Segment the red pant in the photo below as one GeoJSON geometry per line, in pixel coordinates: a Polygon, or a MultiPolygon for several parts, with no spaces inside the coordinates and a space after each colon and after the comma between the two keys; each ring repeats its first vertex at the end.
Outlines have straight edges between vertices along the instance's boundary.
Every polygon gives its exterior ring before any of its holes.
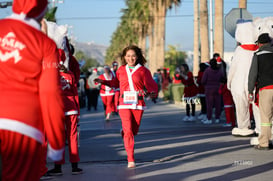
{"type": "Polygon", "coordinates": [[[118,112],[117,108],[119,101],[120,91],[116,91],[114,97],[114,112],[118,112]]]}
{"type": "Polygon", "coordinates": [[[234,128],[235,125],[235,118],[236,120],[235,115],[235,111],[233,106],[231,107],[225,107],[226,122],[227,123],[231,123],[234,128]]]}
{"type": "Polygon", "coordinates": [[[41,156],[41,144],[35,140],[27,136],[18,133],[5,130],[0,130],[0,146],[1,152],[0,152],[2,159],[2,181],[40,181],[40,168],[41,160],[40,162],[41,156]]]}
{"type": "MultiPolygon", "coordinates": [[[[68,160],[72,163],[75,163],[80,161],[78,147],[77,130],[77,126],[78,120],[77,115],[70,115],[65,117],[66,135],[67,137],[69,149],[69,156],[70,160],[68,160]]],[[[63,155],[63,159],[60,161],[54,163],[58,164],[64,164],[65,162],[65,158],[63,155]]]]}
{"type": "Polygon", "coordinates": [[[110,113],[114,111],[114,102],[113,104],[114,95],[110,95],[112,96],[101,96],[102,101],[104,106],[105,114],[106,116],[109,112],[110,113]]]}
{"type": "Polygon", "coordinates": [[[137,135],[139,128],[141,120],[143,114],[143,110],[122,109],[121,109],[119,110],[119,114],[121,118],[122,124],[122,128],[124,133],[124,137],[123,137],[125,149],[127,153],[127,158],[128,162],[131,162],[135,160],[134,157],[134,136],[137,135]]]}

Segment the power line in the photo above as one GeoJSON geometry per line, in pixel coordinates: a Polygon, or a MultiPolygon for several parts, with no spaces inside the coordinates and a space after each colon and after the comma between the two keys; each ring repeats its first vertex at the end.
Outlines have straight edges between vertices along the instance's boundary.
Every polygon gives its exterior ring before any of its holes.
{"type": "MultiPolygon", "coordinates": [[[[59,20],[90,20],[95,19],[93,20],[108,19],[119,19],[122,17],[106,17],[94,16],[92,17],[72,17],[56,18],[59,20]]],[[[187,14],[189,15],[172,15],[166,16],[166,18],[170,18],[185,17],[192,17],[195,15],[191,14],[187,14]]],[[[273,14],[273,10],[272,12],[255,12],[251,13],[252,15],[265,14],[273,14]]],[[[226,15],[225,13],[224,16],[226,15]]],[[[129,18],[132,19],[134,18],[129,18]]]]}

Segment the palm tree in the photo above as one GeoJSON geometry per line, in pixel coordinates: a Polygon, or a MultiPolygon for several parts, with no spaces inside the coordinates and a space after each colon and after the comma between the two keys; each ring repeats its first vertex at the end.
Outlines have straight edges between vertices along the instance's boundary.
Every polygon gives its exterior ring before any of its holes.
{"type": "Polygon", "coordinates": [[[153,18],[150,22],[151,27],[149,27],[149,37],[150,35],[149,50],[149,65],[152,72],[155,72],[157,68],[163,67],[164,66],[165,44],[165,32],[166,16],[167,10],[172,8],[173,5],[178,6],[179,5],[181,1],[179,0],[151,0],[148,2],[150,2],[149,6],[151,14],[153,18]]]}
{"type": "Polygon", "coordinates": [[[245,8],[246,10],[247,6],[247,0],[239,0],[239,8],[245,8]]]}
{"type": "Polygon", "coordinates": [[[217,22],[218,23],[214,23],[214,52],[215,52],[219,53],[223,58],[223,52],[224,54],[223,47],[224,42],[223,27],[223,0],[216,0],[215,3],[215,22],[217,22]]]}
{"type": "Polygon", "coordinates": [[[200,63],[199,56],[199,4],[198,0],[194,0],[194,47],[193,64],[193,75],[196,76],[197,76],[199,68],[199,61],[200,63]]]}
{"type": "Polygon", "coordinates": [[[208,13],[207,0],[201,0],[200,3],[200,24],[201,48],[201,60],[202,62],[206,62],[210,59],[209,54],[209,47],[208,30],[208,13]]]}

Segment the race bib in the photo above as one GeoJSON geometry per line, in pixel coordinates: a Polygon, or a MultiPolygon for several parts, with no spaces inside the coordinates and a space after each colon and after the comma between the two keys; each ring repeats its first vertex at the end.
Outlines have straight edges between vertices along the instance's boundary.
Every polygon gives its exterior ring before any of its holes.
{"type": "Polygon", "coordinates": [[[137,104],[138,102],[138,93],[135,91],[124,91],[123,96],[124,94],[123,101],[125,104],[137,104]]]}

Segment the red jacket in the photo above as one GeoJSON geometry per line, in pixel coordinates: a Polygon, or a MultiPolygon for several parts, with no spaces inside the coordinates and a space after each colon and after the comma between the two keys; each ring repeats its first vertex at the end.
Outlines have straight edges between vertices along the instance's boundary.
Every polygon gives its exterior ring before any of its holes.
{"type": "Polygon", "coordinates": [[[203,85],[202,86],[201,82],[204,72],[199,71],[198,74],[197,78],[198,90],[198,95],[201,96],[205,96],[205,89],[203,85]]]}
{"type": "Polygon", "coordinates": [[[58,63],[58,51],[55,43],[37,28],[40,26],[35,22],[26,22],[18,15],[14,15],[12,19],[10,18],[0,20],[1,29],[0,32],[0,130],[4,129],[16,132],[30,137],[43,144],[45,132],[49,145],[49,154],[54,153],[58,153],[52,155],[52,159],[60,159],[65,145],[64,138],[65,137],[63,104],[61,96],[61,92],[59,80],[58,63]]]}
{"type": "Polygon", "coordinates": [[[65,107],[64,106],[65,114],[66,115],[73,115],[78,114],[78,104],[75,98],[75,97],[77,90],[74,85],[75,79],[74,74],[70,71],[66,72],[68,73],[62,72],[60,72],[61,77],[60,79],[62,90],[62,96],[65,107]]]}
{"type": "Polygon", "coordinates": [[[124,91],[130,91],[130,89],[128,79],[127,71],[128,66],[126,65],[120,66],[116,74],[117,75],[114,80],[110,81],[104,81],[103,83],[107,84],[112,87],[120,87],[120,93],[119,104],[118,109],[133,109],[144,110],[146,107],[143,96],[145,92],[150,93],[148,92],[153,92],[157,93],[158,89],[158,87],[156,83],[152,77],[151,72],[144,66],[140,66],[142,65],[138,64],[131,73],[132,74],[132,78],[133,86],[135,91],[138,91],[138,102],[136,105],[132,104],[125,104],[123,101],[123,95],[124,91]]]}
{"type": "MultiPolygon", "coordinates": [[[[111,96],[115,94],[114,91],[114,89],[106,85],[103,85],[102,83],[100,90],[100,96],[111,96]]],[[[110,81],[114,79],[114,76],[111,72],[110,75],[111,75],[109,79],[107,77],[105,73],[101,75],[100,74],[99,79],[103,80],[107,80],[110,81]]]]}
{"type": "Polygon", "coordinates": [[[223,97],[224,106],[226,106],[224,107],[234,105],[233,98],[231,93],[227,88],[227,84],[221,84],[219,88],[219,95],[220,93],[223,97]]]}

